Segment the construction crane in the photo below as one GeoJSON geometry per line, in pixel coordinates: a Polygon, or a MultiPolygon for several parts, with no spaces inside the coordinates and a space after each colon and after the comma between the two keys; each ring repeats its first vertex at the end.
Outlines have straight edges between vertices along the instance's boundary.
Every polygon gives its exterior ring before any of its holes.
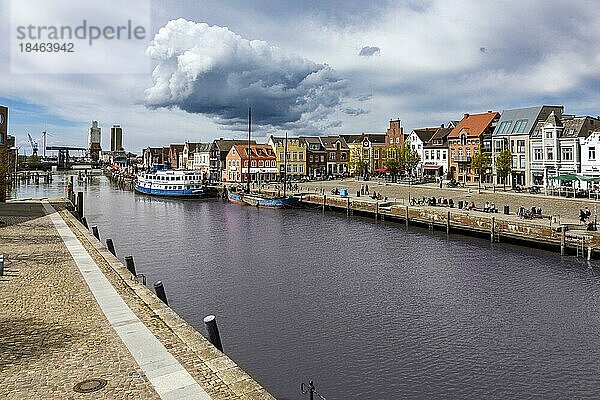
{"type": "Polygon", "coordinates": [[[38,146],[37,142],[34,142],[30,134],[28,133],[27,133],[30,144],[32,148],[32,151],[34,156],[37,156],[38,146]]]}

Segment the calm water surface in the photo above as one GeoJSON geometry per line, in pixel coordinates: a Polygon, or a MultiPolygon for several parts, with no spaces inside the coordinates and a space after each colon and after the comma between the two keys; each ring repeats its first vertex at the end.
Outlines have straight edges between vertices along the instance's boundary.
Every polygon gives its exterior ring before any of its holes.
{"type": "MultiPolygon", "coordinates": [[[[318,390],[328,399],[365,399],[600,398],[600,283],[595,265],[553,253],[462,237],[373,223],[369,220],[298,210],[272,211],[228,204],[217,200],[199,201],[163,200],[112,189],[106,180],[97,178],[94,184],[84,186],[86,213],[89,225],[98,225],[102,239],[113,237],[119,258],[133,254],[138,271],[147,275],[150,281],[163,280],[171,307],[203,333],[203,316],[216,313],[226,353],[280,399],[306,399],[299,391],[300,382],[313,379],[318,390]]],[[[51,191],[33,186],[20,188],[19,197],[63,195],[62,179],[56,179],[51,191]]]]}

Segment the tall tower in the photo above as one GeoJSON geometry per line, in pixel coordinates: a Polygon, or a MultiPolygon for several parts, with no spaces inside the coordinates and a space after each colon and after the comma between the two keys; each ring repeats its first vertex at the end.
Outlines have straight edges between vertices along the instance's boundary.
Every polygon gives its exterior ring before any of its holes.
{"type": "Polygon", "coordinates": [[[112,152],[124,150],[122,144],[122,127],[119,125],[113,125],[111,128],[111,150],[112,152]]]}
{"type": "Polygon", "coordinates": [[[97,162],[99,158],[101,150],[101,129],[98,125],[98,121],[92,121],[92,125],[89,131],[88,140],[88,149],[89,155],[92,161],[97,162]]]}

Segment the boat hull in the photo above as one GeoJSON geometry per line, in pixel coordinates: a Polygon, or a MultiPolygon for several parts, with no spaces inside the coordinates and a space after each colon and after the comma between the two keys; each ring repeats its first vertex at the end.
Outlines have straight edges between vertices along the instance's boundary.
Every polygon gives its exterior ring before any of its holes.
{"type": "Polygon", "coordinates": [[[172,190],[149,188],[140,186],[136,184],[135,187],[136,192],[154,196],[165,197],[188,198],[194,198],[203,197],[205,194],[203,189],[190,189],[172,190]]]}
{"type": "Polygon", "coordinates": [[[243,201],[242,194],[234,192],[229,192],[227,193],[228,199],[228,201],[232,203],[242,205],[247,204],[243,201]]]}

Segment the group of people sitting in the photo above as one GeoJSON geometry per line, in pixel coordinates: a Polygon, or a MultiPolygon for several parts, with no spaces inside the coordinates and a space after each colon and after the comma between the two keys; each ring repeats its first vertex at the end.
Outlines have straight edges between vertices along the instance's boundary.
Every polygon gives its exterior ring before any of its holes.
{"type": "Polygon", "coordinates": [[[523,207],[520,207],[516,215],[520,218],[527,219],[538,218],[542,218],[542,209],[539,207],[532,206],[529,210],[523,207]]]}
{"type": "Polygon", "coordinates": [[[379,200],[383,200],[387,201],[387,197],[382,196],[380,192],[379,194],[374,191],[372,195],[370,196],[372,199],[379,200]]]}
{"type": "Polygon", "coordinates": [[[444,198],[426,197],[422,197],[421,199],[411,198],[410,204],[413,206],[417,205],[436,206],[441,206],[454,207],[454,203],[453,199],[444,198]]]}
{"type": "Polygon", "coordinates": [[[494,203],[489,203],[491,202],[486,201],[485,206],[484,204],[483,212],[490,213],[498,213],[498,209],[496,207],[494,203]]]}

